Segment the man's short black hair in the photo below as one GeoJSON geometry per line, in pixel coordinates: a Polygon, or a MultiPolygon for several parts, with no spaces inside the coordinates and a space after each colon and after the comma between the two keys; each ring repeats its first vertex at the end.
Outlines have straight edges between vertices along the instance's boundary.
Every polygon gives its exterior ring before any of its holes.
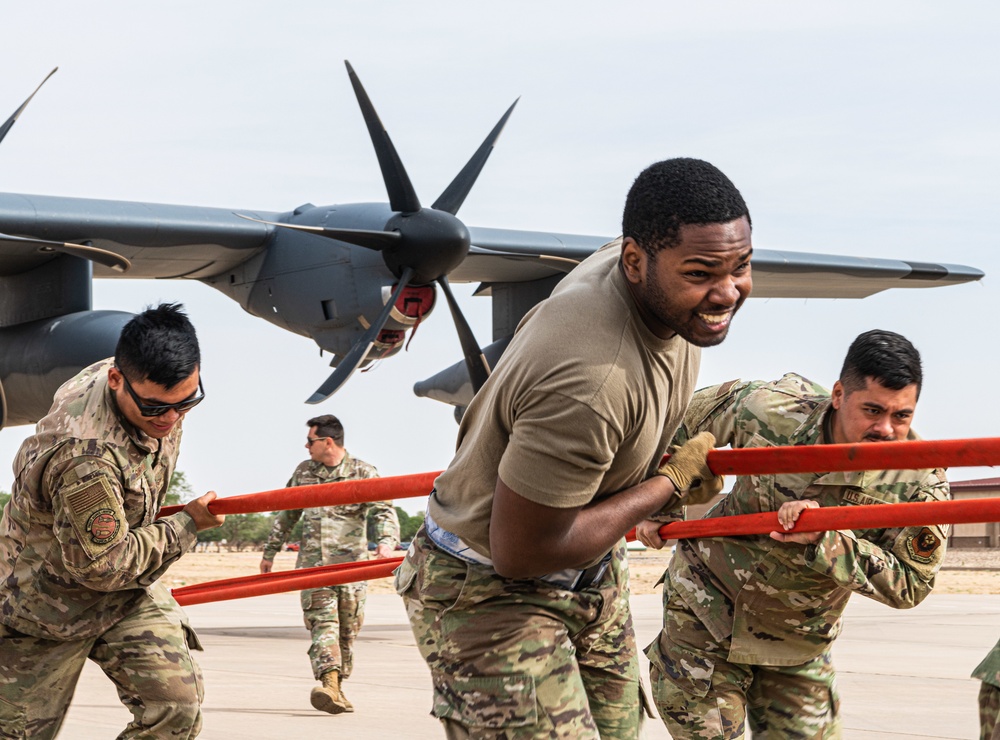
{"type": "Polygon", "coordinates": [[[316,427],[316,433],[317,437],[331,437],[339,447],[344,447],[344,430],[342,424],[338,418],[333,415],[328,414],[310,419],[307,423],[308,428],[316,427]]]}
{"type": "Polygon", "coordinates": [[[726,223],[745,216],[750,223],[749,211],[739,191],[724,173],[708,162],[691,158],[674,158],[655,163],[644,170],[636,179],[629,191],[624,209],[622,231],[624,237],[631,237],[652,258],[663,248],[675,246],[679,242],[681,226],[726,223]]]}
{"type": "Polygon", "coordinates": [[[872,330],[859,335],[851,344],[840,373],[840,381],[847,394],[866,387],[866,378],[872,378],[889,390],[899,390],[916,383],[918,398],[922,384],[922,368],[919,351],[904,337],[894,332],[882,330],[872,330]]]}
{"type": "Polygon", "coordinates": [[[132,383],[150,381],[169,389],[190,377],[200,365],[200,351],[195,329],[184,312],[181,304],[164,304],[148,309],[134,317],[122,329],[115,351],[115,365],[132,383]]]}

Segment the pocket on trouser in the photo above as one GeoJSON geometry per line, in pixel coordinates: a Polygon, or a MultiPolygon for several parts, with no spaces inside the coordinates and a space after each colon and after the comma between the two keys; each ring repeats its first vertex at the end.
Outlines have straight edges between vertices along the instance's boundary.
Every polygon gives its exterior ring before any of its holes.
{"type": "Polygon", "coordinates": [[[432,675],[433,685],[433,716],[453,721],[467,728],[479,728],[495,730],[534,727],[538,721],[537,703],[534,679],[531,675],[517,674],[501,676],[457,676],[434,671],[432,675]]]}
{"type": "Polygon", "coordinates": [[[421,608],[429,609],[438,614],[442,614],[456,606],[465,591],[469,577],[470,564],[439,549],[431,543],[423,543],[419,532],[414,540],[410,550],[397,572],[397,583],[399,588],[406,587],[400,593],[404,595],[404,599],[419,602],[421,608]]]}
{"type": "MultiPolygon", "coordinates": [[[[204,688],[203,675],[199,666],[193,655],[189,652],[193,650],[200,651],[205,651],[199,637],[192,627],[185,620],[182,625],[184,639],[188,647],[193,678],[195,682],[197,699],[199,707],[204,700],[204,688]]],[[[200,727],[201,720],[199,711],[199,717],[197,721],[197,726],[200,727]]]]}
{"type": "Polygon", "coordinates": [[[655,643],[647,653],[650,660],[650,680],[654,701],[661,718],[674,738],[742,738],[744,732],[742,722],[736,733],[726,731],[717,698],[710,693],[715,666],[712,662],[701,656],[689,655],[686,659],[679,656],[661,656],[655,649],[655,643]]]}
{"type": "Polygon", "coordinates": [[[25,709],[0,698],[0,738],[7,740],[20,740],[25,737],[26,725],[26,713],[25,709]]]}
{"type": "Polygon", "coordinates": [[[204,648],[197,634],[191,626],[185,622],[182,626],[186,642],[190,650],[204,651],[204,648]]]}
{"type": "Polygon", "coordinates": [[[394,587],[398,596],[404,596],[412,586],[417,576],[417,570],[410,562],[407,556],[401,563],[394,572],[394,587]]]}

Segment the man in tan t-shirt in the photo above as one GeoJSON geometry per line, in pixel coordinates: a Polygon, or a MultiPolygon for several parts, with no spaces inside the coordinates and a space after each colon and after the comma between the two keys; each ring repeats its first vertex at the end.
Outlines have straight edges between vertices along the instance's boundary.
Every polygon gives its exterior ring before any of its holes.
{"type": "Polygon", "coordinates": [[[425,520],[396,576],[418,644],[431,670],[434,689],[433,714],[442,720],[448,737],[498,737],[635,738],[642,718],[637,656],[630,615],[623,535],[647,516],[713,495],[722,487],[704,463],[714,441],[707,433],[674,452],[668,465],[656,468],[685,412],[696,382],[701,348],[723,342],[732,318],[750,292],[751,225],[747,207],[735,186],[716,167],[696,159],[674,159],[654,164],[639,175],[628,195],[623,218],[623,237],[592,254],[525,316],[495,371],[471,403],[460,427],[457,454],[432,491],[425,520]]]}

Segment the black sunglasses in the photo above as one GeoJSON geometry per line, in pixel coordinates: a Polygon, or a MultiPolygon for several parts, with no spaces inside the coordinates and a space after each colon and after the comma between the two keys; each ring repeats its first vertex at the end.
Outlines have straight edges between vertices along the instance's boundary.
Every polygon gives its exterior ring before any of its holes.
{"type": "Polygon", "coordinates": [[[331,439],[327,436],[323,436],[321,437],[317,437],[313,438],[311,437],[307,437],[307,446],[311,448],[311,447],[315,442],[326,439],[331,439]]]}
{"type": "Polygon", "coordinates": [[[127,377],[119,370],[124,382],[124,387],[129,394],[143,417],[155,417],[160,416],[172,410],[182,413],[189,410],[204,400],[205,396],[201,377],[199,377],[198,394],[180,402],[171,404],[158,404],[152,405],[144,404],[132,387],[127,377]]]}

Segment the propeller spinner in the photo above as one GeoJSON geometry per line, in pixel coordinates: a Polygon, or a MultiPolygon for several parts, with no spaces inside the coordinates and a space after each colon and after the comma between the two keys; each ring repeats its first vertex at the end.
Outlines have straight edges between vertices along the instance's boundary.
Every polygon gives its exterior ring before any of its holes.
{"type": "Polygon", "coordinates": [[[393,307],[407,286],[435,283],[441,287],[450,308],[474,390],[478,391],[489,377],[490,367],[450,288],[447,275],[465,260],[472,240],[467,227],[455,215],[474,185],[517,102],[510,106],[468,162],[430,208],[422,207],[403,164],[350,62],[344,61],[369,132],[394,214],[386,223],[383,231],[340,229],[265,222],[278,227],[300,229],[365,248],[381,252],[386,265],[399,280],[389,301],[329,377],[306,402],[313,404],[321,402],[337,391],[363,362],[390,315],[393,307]]]}

